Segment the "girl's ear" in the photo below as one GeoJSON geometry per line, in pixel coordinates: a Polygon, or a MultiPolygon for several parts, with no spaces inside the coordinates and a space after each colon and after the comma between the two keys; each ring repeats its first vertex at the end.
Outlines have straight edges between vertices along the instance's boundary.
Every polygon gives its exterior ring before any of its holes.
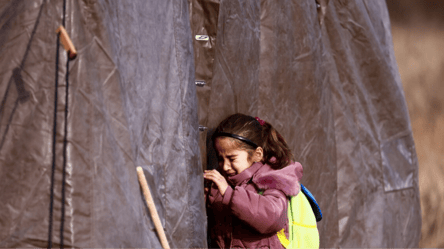
{"type": "Polygon", "coordinates": [[[253,160],[254,162],[258,162],[262,161],[263,157],[263,148],[261,147],[257,147],[255,151],[254,150],[253,160]]]}

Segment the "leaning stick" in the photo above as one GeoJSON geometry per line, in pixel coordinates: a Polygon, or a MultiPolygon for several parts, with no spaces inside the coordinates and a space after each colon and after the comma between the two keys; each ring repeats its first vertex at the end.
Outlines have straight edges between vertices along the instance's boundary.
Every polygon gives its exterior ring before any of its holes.
{"type": "Polygon", "coordinates": [[[167,239],[158,214],[151,194],[142,168],[141,166],[137,167],[137,173],[139,182],[143,191],[144,196],[152,218],[155,227],[159,236],[161,244],[164,249],[170,249],[167,239]]]}

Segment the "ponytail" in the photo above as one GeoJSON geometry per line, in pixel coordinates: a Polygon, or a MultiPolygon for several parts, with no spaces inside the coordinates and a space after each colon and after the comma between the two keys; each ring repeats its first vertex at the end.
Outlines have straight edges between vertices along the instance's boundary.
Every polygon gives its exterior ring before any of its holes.
{"type": "Polygon", "coordinates": [[[216,137],[221,134],[226,133],[234,134],[245,138],[257,146],[255,147],[250,144],[240,140],[236,139],[240,146],[240,148],[246,149],[251,156],[254,150],[258,146],[262,147],[264,151],[263,156],[263,162],[275,169],[280,169],[288,165],[294,161],[294,157],[285,140],[272,125],[261,120],[260,122],[253,117],[238,113],[230,116],[221,122],[216,129],[212,139],[214,143],[216,137]]]}
{"type": "Polygon", "coordinates": [[[268,164],[275,169],[280,169],[288,165],[294,161],[294,157],[285,140],[272,125],[267,122],[262,126],[262,136],[263,140],[262,147],[264,151],[264,162],[268,164]]]}

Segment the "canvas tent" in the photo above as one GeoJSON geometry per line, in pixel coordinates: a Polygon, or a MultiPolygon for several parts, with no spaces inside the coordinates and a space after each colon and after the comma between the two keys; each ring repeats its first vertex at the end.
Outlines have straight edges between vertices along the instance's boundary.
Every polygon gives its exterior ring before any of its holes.
{"type": "Polygon", "coordinates": [[[2,99],[0,117],[0,247],[34,247],[59,246],[61,238],[66,247],[129,247],[160,248],[159,243],[137,182],[136,166],[143,167],[170,244],[174,248],[206,247],[206,219],[203,191],[202,168],[213,166],[206,134],[228,115],[239,111],[271,122],[283,135],[304,167],[303,183],[316,196],[325,217],[319,224],[321,247],[414,247],[418,244],[421,225],[416,154],[403,92],[393,52],[387,8],[383,0],[329,1],[184,0],[124,1],[83,0],[34,0],[0,1],[0,95],[2,99]],[[77,58],[67,63],[67,57],[58,43],[55,31],[63,22],[78,51],[77,58]]]}

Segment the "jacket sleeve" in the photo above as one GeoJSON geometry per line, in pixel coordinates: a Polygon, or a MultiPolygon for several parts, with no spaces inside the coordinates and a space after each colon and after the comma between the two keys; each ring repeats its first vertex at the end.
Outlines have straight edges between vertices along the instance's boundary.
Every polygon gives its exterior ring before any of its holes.
{"type": "Polygon", "coordinates": [[[226,191],[223,197],[225,203],[229,204],[232,214],[242,221],[248,224],[257,231],[262,234],[267,234],[274,233],[282,229],[285,225],[287,221],[287,207],[288,203],[286,195],[282,191],[275,189],[268,189],[261,195],[255,192],[246,189],[238,186],[233,190],[230,186],[226,191]]]}
{"type": "MultiPolygon", "coordinates": [[[[209,192],[208,200],[209,198],[209,204],[214,211],[217,212],[222,212],[229,209],[229,197],[225,194],[223,197],[218,189],[216,184],[212,184],[212,186],[209,192]]],[[[229,185],[226,191],[226,192],[233,189],[229,185]]]]}

